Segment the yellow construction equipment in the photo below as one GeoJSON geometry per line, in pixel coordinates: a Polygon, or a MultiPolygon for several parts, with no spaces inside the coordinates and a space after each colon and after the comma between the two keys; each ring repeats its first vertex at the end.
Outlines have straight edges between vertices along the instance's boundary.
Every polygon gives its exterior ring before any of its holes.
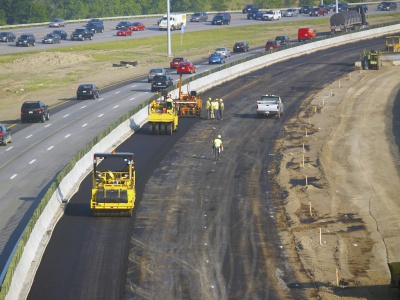
{"type": "Polygon", "coordinates": [[[400,52],[400,36],[387,36],[386,39],[386,51],[391,52],[400,52]]]}
{"type": "Polygon", "coordinates": [[[171,102],[167,101],[167,96],[163,96],[163,99],[155,100],[149,105],[148,118],[150,132],[155,135],[172,135],[172,132],[177,130],[178,126],[178,111],[175,103],[172,100],[171,102]]]}
{"type": "Polygon", "coordinates": [[[95,153],[93,161],[92,182],[92,194],[90,206],[94,216],[132,216],[132,214],[136,198],[135,181],[134,154],[127,152],[121,152],[119,153],[95,153]],[[104,160],[103,164],[99,163],[104,160]]]}
{"type": "MultiPolygon", "coordinates": [[[[202,101],[198,95],[197,97],[197,92],[193,91],[185,93],[182,92],[182,74],[180,74],[180,78],[178,86],[179,90],[179,95],[178,99],[174,99],[175,102],[177,107],[179,117],[180,116],[190,116],[199,117],[200,119],[202,106],[202,101]]],[[[188,84],[188,88],[189,90],[189,86],[188,84]]]]}
{"type": "Polygon", "coordinates": [[[379,70],[381,68],[382,64],[382,54],[380,51],[376,50],[368,50],[364,49],[360,57],[361,61],[362,69],[366,70],[371,69],[375,69],[379,70]]]}

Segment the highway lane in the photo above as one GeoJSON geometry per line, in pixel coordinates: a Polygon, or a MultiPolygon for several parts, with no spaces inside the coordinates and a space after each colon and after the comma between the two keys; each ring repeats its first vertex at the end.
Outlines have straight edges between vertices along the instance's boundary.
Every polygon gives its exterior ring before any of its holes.
{"type": "Polygon", "coordinates": [[[169,136],[150,136],[144,128],[118,147],[117,151],[134,151],[138,182],[138,202],[134,218],[91,218],[88,211],[89,179],[85,179],[80,189],[71,200],[64,215],[56,227],[36,276],[28,299],[225,299],[229,298],[282,299],[282,294],[291,299],[306,299],[305,290],[286,288],[297,281],[291,273],[275,231],[273,218],[269,218],[280,205],[272,202],[273,192],[268,179],[274,158],[271,154],[275,139],[280,136],[283,122],[297,111],[302,101],[330,82],[351,71],[361,49],[381,47],[383,39],[376,39],[331,49],[283,62],[242,77],[206,92],[201,97],[224,97],[226,105],[226,119],[217,125],[204,120],[184,119],[183,129],[189,133],[169,136]],[[261,120],[254,117],[254,100],[266,92],[282,95],[286,106],[284,118],[280,120],[267,119],[261,120]],[[215,132],[212,127],[218,127],[226,142],[223,167],[213,166],[204,151],[209,151],[209,140],[215,132]],[[224,188],[219,187],[222,179],[224,188]]]}

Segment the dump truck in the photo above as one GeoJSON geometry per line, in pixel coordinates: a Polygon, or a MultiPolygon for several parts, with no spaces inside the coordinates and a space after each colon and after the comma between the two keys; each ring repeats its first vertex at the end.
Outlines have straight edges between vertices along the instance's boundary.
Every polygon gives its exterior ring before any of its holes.
{"type": "Polygon", "coordinates": [[[160,99],[152,101],[148,108],[148,120],[150,132],[155,135],[172,135],[172,131],[177,131],[178,127],[178,110],[174,101],[168,101],[167,95],[164,94],[160,99]]]}
{"type": "Polygon", "coordinates": [[[132,214],[136,198],[135,181],[134,154],[127,152],[120,152],[118,153],[95,153],[93,159],[92,182],[92,194],[90,207],[94,216],[132,216],[132,214]]]}
{"type": "Polygon", "coordinates": [[[385,41],[386,47],[386,51],[389,52],[400,52],[400,36],[386,36],[386,43],[385,41]]]}
{"type": "Polygon", "coordinates": [[[365,48],[361,54],[361,65],[363,70],[373,69],[377,69],[378,70],[381,68],[382,64],[382,55],[380,51],[378,50],[367,50],[365,48]]]}
{"type": "Polygon", "coordinates": [[[331,34],[342,32],[347,32],[351,30],[358,30],[369,25],[366,19],[365,11],[361,5],[357,5],[357,6],[349,8],[349,11],[342,11],[338,13],[333,14],[330,19],[330,24],[331,34]]]}
{"type": "Polygon", "coordinates": [[[198,96],[196,91],[189,91],[189,83],[187,86],[187,93],[185,93],[181,90],[183,89],[182,84],[182,74],[180,74],[180,77],[178,87],[179,91],[178,98],[173,100],[175,103],[178,111],[178,115],[180,116],[184,116],[201,117],[202,102],[201,98],[198,96]]]}
{"type": "Polygon", "coordinates": [[[390,286],[398,289],[398,295],[400,298],[400,262],[389,262],[388,264],[391,275],[391,281],[390,286]]]}

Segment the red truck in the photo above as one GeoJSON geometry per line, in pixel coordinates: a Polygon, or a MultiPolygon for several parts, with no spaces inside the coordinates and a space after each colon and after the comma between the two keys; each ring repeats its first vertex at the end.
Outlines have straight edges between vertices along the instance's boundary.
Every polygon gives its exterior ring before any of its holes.
{"type": "Polygon", "coordinates": [[[314,28],[310,27],[304,27],[298,29],[298,38],[299,42],[306,40],[316,39],[316,31],[314,28]]]}

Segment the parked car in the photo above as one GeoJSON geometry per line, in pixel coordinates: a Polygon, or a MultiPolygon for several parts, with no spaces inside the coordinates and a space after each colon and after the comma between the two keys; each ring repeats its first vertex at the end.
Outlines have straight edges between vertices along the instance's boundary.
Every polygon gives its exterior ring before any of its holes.
{"type": "Polygon", "coordinates": [[[100,92],[96,85],[92,84],[82,84],[78,86],[77,91],[77,100],[86,99],[84,98],[89,98],[94,100],[100,96],[100,92]]]}
{"type": "Polygon", "coordinates": [[[211,25],[229,25],[230,23],[230,17],[229,19],[230,14],[225,14],[225,13],[223,14],[218,14],[215,16],[214,17],[211,23],[213,24],[211,25]]]}
{"type": "Polygon", "coordinates": [[[299,13],[300,14],[309,14],[309,11],[314,8],[313,7],[312,5],[305,5],[301,7],[300,6],[299,13]]]}
{"type": "Polygon", "coordinates": [[[91,21],[87,23],[86,28],[88,30],[92,32],[93,33],[103,33],[104,31],[104,25],[103,21],[99,20],[101,21],[91,21]]]}
{"type": "Polygon", "coordinates": [[[286,47],[290,46],[290,41],[289,37],[285,36],[276,36],[275,39],[275,41],[277,41],[280,47],[286,47]]]}
{"type": "Polygon", "coordinates": [[[8,143],[12,143],[11,130],[12,129],[6,129],[8,128],[4,125],[0,124],[0,144],[4,145],[5,147],[7,144],[8,143]]]}
{"type": "Polygon", "coordinates": [[[117,36],[132,36],[132,32],[131,28],[127,27],[127,28],[124,27],[117,31],[117,36]]]}
{"type": "Polygon", "coordinates": [[[251,10],[255,9],[259,9],[258,5],[253,4],[249,4],[247,5],[242,9],[242,13],[245,14],[249,13],[251,10]]]}
{"type": "Polygon", "coordinates": [[[62,40],[66,40],[68,36],[68,33],[66,31],[62,30],[53,30],[53,32],[51,33],[56,34],[60,36],[62,40]]]}
{"type": "Polygon", "coordinates": [[[222,53],[216,52],[214,53],[212,53],[209,57],[209,64],[221,64],[225,63],[225,57],[222,53]]]}
{"type": "Polygon", "coordinates": [[[397,10],[397,3],[395,2],[384,2],[380,4],[382,5],[381,6],[380,10],[385,11],[389,11],[393,10],[393,11],[397,10]]]}
{"type": "Polygon", "coordinates": [[[42,40],[42,43],[45,44],[51,44],[60,43],[61,39],[62,38],[58,35],[53,33],[51,33],[47,34],[42,40]]]}
{"type": "Polygon", "coordinates": [[[119,30],[123,28],[128,28],[133,24],[129,21],[123,21],[119,22],[116,26],[116,29],[119,30]]]}
{"type": "Polygon", "coordinates": [[[173,83],[172,78],[168,75],[155,75],[152,80],[151,83],[151,91],[153,92],[162,90],[167,88],[173,85],[173,83]]]}
{"type": "Polygon", "coordinates": [[[16,46],[27,46],[27,47],[31,46],[35,46],[36,42],[35,36],[32,34],[23,34],[17,39],[16,44],[16,46]]]}
{"type": "Polygon", "coordinates": [[[67,23],[66,22],[64,19],[58,18],[53,19],[49,24],[49,27],[65,27],[67,23]]]}
{"type": "Polygon", "coordinates": [[[181,62],[178,66],[177,71],[178,74],[188,73],[193,74],[191,73],[196,73],[196,66],[190,62],[188,61],[183,61],[185,62],[181,62]]]}
{"type": "Polygon", "coordinates": [[[168,75],[168,72],[163,68],[153,68],[149,71],[148,76],[148,82],[152,82],[152,81],[154,77],[154,76],[159,75],[168,75]]]}
{"type": "Polygon", "coordinates": [[[145,25],[141,22],[133,22],[131,26],[132,31],[144,31],[145,29],[145,25]]]}
{"type": "Polygon", "coordinates": [[[319,7],[315,7],[317,8],[310,9],[309,14],[309,16],[324,16],[329,13],[328,12],[328,11],[319,7]]]}
{"type": "Polygon", "coordinates": [[[236,42],[233,47],[233,51],[234,53],[239,52],[248,52],[249,50],[249,45],[245,42],[236,42]]]}
{"type": "Polygon", "coordinates": [[[193,14],[192,14],[190,18],[190,22],[203,22],[208,20],[208,14],[205,12],[197,12],[193,14]]]}
{"type": "Polygon", "coordinates": [[[314,28],[310,27],[304,27],[298,29],[298,41],[300,42],[306,40],[315,39],[316,37],[316,31],[314,28]]]}
{"type": "Polygon", "coordinates": [[[267,42],[265,46],[265,50],[268,51],[273,51],[279,48],[279,42],[275,40],[271,40],[267,41],[267,42]]]}
{"type": "Polygon", "coordinates": [[[178,68],[179,64],[182,62],[186,61],[186,59],[182,57],[177,57],[173,58],[170,62],[170,67],[171,69],[175,69],[178,68]]]}
{"type": "Polygon", "coordinates": [[[39,121],[43,123],[44,122],[50,119],[50,114],[48,105],[46,105],[41,101],[27,101],[22,104],[21,111],[21,122],[24,123],[30,121],[39,121]]]}
{"type": "Polygon", "coordinates": [[[71,40],[79,40],[83,41],[87,39],[92,40],[94,34],[85,28],[77,28],[71,35],[71,40]]]}
{"type": "Polygon", "coordinates": [[[298,10],[295,8],[291,8],[287,9],[285,12],[284,10],[283,16],[286,17],[293,17],[298,16],[298,10]]]}
{"type": "Polygon", "coordinates": [[[0,41],[3,42],[15,42],[16,38],[15,34],[11,32],[0,32],[0,41]]]}
{"type": "Polygon", "coordinates": [[[224,47],[218,47],[217,49],[216,47],[215,53],[220,53],[226,58],[231,56],[230,51],[228,48],[224,47]]]}

